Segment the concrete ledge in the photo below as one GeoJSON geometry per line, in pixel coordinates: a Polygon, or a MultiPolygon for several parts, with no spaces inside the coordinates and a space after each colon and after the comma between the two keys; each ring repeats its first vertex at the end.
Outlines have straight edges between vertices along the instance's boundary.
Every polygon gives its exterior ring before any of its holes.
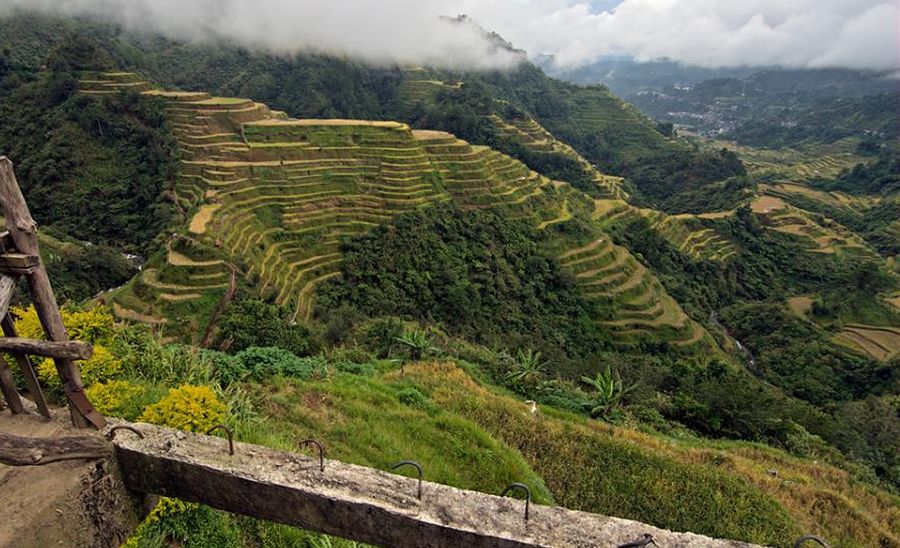
{"type": "Polygon", "coordinates": [[[301,455],[236,442],[234,456],[229,456],[227,441],[144,424],[134,425],[145,435],[144,439],[120,430],[115,440],[117,460],[127,488],[144,493],[163,495],[201,503],[230,512],[270,520],[372,544],[401,547],[586,547],[616,546],[639,539],[645,534],[651,534],[658,545],[669,547],[733,547],[750,545],[740,542],[719,540],[689,533],[675,533],[636,522],[555,507],[532,505],[529,521],[524,520],[524,501],[424,482],[422,500],[416,499],[417,480],[365,467],[326,460],[324,472],[320,472],[318,460],[301,455]]]}

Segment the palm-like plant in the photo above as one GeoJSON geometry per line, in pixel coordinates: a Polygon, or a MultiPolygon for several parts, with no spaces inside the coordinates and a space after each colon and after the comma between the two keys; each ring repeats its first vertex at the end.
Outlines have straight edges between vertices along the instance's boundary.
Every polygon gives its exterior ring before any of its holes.
{"type": "Polygon", "coordinates": [[[431,337],[423,331],[414,328],[414,330],[405,332],[399,337],[394,338],[397,342],[408,348],[411,361],[417,361],[427,354],[435,350],[431,337]]]}
{"type": "Polygon", "coordinates": [[[533,387],[539,383],[543,376],[544,363],[539,352],[535,352],[531,349],[518,351],[514,361],[513,369],[506,376],[507,380],[519,386],[533,387]]]}
{"type": "Polygon", "coordinates": [[[617,371],[613,371],[608,365],[604,371],[598,372],[594,378],[583,376],[580,381],[592,388],[595,392],[595,400],[592,405],[591,414],[592,417],[607,417],[612,410],[619,404],[622,398],[632,387],[624,387],[622,380],[617,371]]]}

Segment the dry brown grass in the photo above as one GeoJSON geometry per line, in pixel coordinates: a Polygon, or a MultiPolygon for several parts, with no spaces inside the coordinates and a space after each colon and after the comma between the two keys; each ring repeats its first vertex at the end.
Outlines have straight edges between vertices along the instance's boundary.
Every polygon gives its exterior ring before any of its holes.
{"type": "Polygon", "coordinates": [[[776,210],[783,209],[786,207],[785,202],[780,198],[764,195],[756,198],[751,204],[752,211],[756,213],[769,213],[776,210]]]}
{"type": "Polygon", "coordinates": [[[791,313],[798,317],[806,319],[811,309],[816,297],[809,295],[790,297],[787,301],[787,306],[791,313]]]}
{"type": "Polygon", "coordinates": [[[114,302],[112,306],[116,317],[142,323],[154,325],[167,323],[167,319],[163,318],[158,318],[150,315],[142,314],[133,310],[125,308],[114,302]]]}
{"type": "Polygon", "coordinates": [[[223,260],[196,261],[182,254],[170,249],[168,253],[168,262],[173,265],[178,266],[200,267],[207,266],[212,266],[222,264],[223,260]]]}
{"type": "Polygon", "coordinates": [[[203,234],[206,232],[208,223],[210,222],[214,214],[223,205],[219,204],[205,204],[200,207],[200,209],[190,222],[189,231],[196,234],[203,234]]]}
{"type": "Polygon", "coordinates": [[[834,337],[836,341],[858,349],[878,360],[885,361],[900,353],[900,329],[894,328],[854,325],[848,325],[834,337]]]}

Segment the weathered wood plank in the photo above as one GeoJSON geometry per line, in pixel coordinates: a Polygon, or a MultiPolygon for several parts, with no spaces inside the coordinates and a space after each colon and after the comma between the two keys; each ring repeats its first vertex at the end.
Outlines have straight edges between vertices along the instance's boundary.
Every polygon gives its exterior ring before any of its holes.
{"type": "MultiPolygon", "coordinates": [[[[39,383],[34,367],[27,355],[19,353],[12,354],[18,365],[22,373],[31,397],[35,403],[41,415],[49,419],[51,415],[47,402],[39,383]]],[[[0,325],[4,334],[9,337],[16,337],[17,333],[14,322],[8,311],[4,316],[0,317],[0,325]]]]}
{"type": "Polygon", "coordinates": [[[29,274],[34,272],[40,265],[40,260],[38,256],[19,253],[4,253],[0,255],[0,271],[18,274],[29,274]]]}
{"type": "Polygon", "coordinates": [[[91,344],[80,341],[65,341],[61,342],[9,337],[0,337],[0,351],[15,352],[53,358],[65,358],[77,360],[87,360],[93,355],[93,348],[91,344]]]}
{"type": "Polygon", "coordinates": [[[64,460],[95,459],[112,457],[113,453],[112,444],[99,436],[76,436],[48,438],[23,437],[0,433],[0,463],[12,466],[24,466],[41,465],[64,460]]]}
{"type": "MultiPolygon", "coordinates": [[[[18,252],[39,257],[37,235],[37,226],[31,215],[15,177],[12,162],[4,156],[0,156],[0,202],[6,221],[6,226],[18,252]]],[[[45,268],[42,265],[27,277],[36,311],[49,340],[61,342],[69,339],[45,268]]],[[[99,428],[105,425],[106,421],[93,407],[84,395],[80,373],[73,360],[64,358],[54,359],[56,367],[69,402],[73,422],[76,426],[85,427],[90,423],[99,428]]]]}
{"type": "Polygon", "coordinates": [[[473,547],[523,548],[528,547],[590,547],[617,546],[651,534],[660,547],[726,547],[749,546],[740,542],[717,540],[689,533],[676,533],[628,520],[533,504],[528,521],[524,519],[524,501],[424,482],[421,500],[417,499],[417,480],[365,467],[327,460],[321,472],[318,459],[242,443],[235,444],[235,454],[230,457],[225,439],[202,436],[139,423],[143,438],[121,430],[114,439],[118,464],[128,488],[143,493],[163,495],[206,504],[227,511],[270,520],[381,546],[426,548],[473,547]]]}
{"type": "Polygon", "coordinates": [[[3,357],[0,357],[0,389],[9,408],[13,414],[20,414],[24,412],[23,404],[19,395],[16,389],[15,384],[9,365],[3,357]]]}

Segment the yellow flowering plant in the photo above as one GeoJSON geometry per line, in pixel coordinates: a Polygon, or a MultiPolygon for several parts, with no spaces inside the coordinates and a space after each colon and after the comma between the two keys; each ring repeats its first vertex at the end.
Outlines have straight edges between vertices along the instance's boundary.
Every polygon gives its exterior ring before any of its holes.
{"type": "MultiPolygon", "coordinates": [[[[83,384],[88,387],[96,382],[109,380],[117,376],[121,371],[122,365],[120,360],[116,358],[105,346],[95,344],[92,357],[85,361],[81,361],[77,364],[81,373],[83,384]]],[[[61,386],[61,382],[57,373],[53,359],[47,358],[38,365],[37,372],[40,380],[50,387],[57,388],[61,386]]]]}
{"type": "Polygon", "coordinates": [[[165,398],[154,404],[147,407],[139,418],[140,421],[195,432],[205,432],[225,419],[226,407],[218,398],[210,386],[200,385],[186,385],[171,389],[165,398]]]}
{"type": "Polygon", "coordinates": [[[86,395],[97,410],[103,415],[112,416],[133,420],[141,413],[141,400],[146,391],[145,387],[125,380],[109,380],[111,381],[94,383],[85,390],[86,395]]]}
{"type": "MultiPolygon", "coordinates": [[[[88,310],[81,310],[64,308],[61,312],[70,339],[91,342],[106,341],[111,335],[114,328],[114,318],[106,307],[98,306],[88,310]]],[[[15,323],[16,329],[20,337],[36,339],[44,339],[45,335],[34,306],[32,305],[26,307],[12,307],[11,311],[14,317],[18,318],[15,323]]]]}

